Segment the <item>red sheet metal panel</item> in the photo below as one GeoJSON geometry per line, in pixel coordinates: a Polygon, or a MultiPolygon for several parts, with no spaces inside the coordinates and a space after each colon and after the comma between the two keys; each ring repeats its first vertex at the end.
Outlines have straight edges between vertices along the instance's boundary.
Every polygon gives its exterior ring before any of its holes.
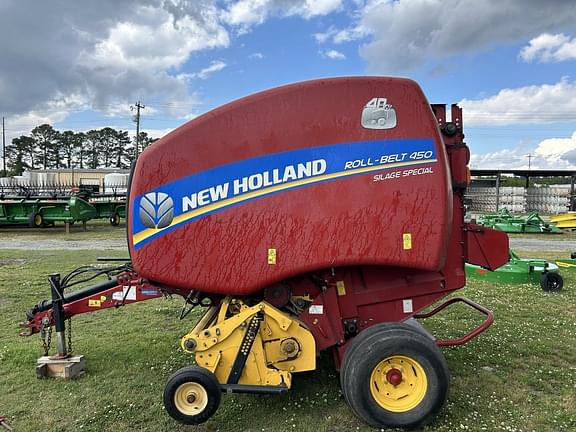
{"type": "Polygon", "coordinates": [[[215,293],[248,294],[276,281],[318,269],[350,265],[382,265],[436,271],[444,264],[452,218],[452,193],[445,151],[434,116],[426,99],[417,84],[405,79],[359,77],[319,80],[277,88],[236,101],[193,120],[157,142],[142,153],[133,172],[128,220],[129,246],[135,270],[144,277],[169,285],[215,293]]]}

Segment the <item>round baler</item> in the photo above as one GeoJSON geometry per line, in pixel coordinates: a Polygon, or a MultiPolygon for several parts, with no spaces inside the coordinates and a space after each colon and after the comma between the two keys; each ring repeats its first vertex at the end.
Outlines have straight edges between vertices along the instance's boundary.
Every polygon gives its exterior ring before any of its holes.
{"type": "Polygon", "coordinates": [[[448,367],[438,346],[463,344],[491,325],[493,313],[465,298],[454,297],[425,314],[424,309],[465,284],[464,261],[494,269],[508,261],[508,244],[506,234],[464,222],[463,194],[469,179],[469,152],[463,140],[461,108],[453,105],[447,122],[445,105],[430,105],[417,84],[404,78],[359,77],[317,80],[281,87],[238,100],[190,121],[147,148],[133,166],[130,182],[127,222],[131,266],[106,283],[40,303],[28,315],[29,334],[78,313],[111,307],[171,294],[181,294],[187,308],[204,307],[204,315],[181,341],[181,348],[194,356],[196,365],[179,370],[168,379],[164,392],[166,412],[182,423],[197,424],[207,421],[220,405],[220,392],[285,393],[291,386],[293,373],[314,370],[319,351],[331,350],[345,398],[355,414],[373,426],[416,427],[430,422],[445,402],[449,382],[448,367]],[[415,319],[427,317],[456,302],[464,302],[487,316],[482,325],[458,339],[436,340],[415,319]]]}

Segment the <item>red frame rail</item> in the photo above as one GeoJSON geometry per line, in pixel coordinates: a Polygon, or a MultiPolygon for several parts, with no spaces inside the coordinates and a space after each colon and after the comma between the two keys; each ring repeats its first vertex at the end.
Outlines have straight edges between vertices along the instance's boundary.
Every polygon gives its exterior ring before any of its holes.
{"type": "Polygon", "coordinates": [[[494,315],[492,311],[476,303],[465,297],[460,296],[449,299],[429,312],[414,315],[414,318],[419,319],[423,319],[431,317],[444,309],[448,306],[456,303],[461,302],[480,312],[486,316],[484,322],[460,338],[448,339],[437,339],[435,343],[439,346],[454,346],[463,345],[489,328],[494,320],[494,315]]]}

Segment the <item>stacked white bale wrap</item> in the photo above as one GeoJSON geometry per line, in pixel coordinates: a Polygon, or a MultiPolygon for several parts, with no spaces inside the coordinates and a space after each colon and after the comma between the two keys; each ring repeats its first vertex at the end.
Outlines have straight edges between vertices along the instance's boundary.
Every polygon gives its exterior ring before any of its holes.
{"type": "Polygon", "coordinates": [[[570,202],[570,185],[554,185],[549,187],[531,187],[527,189],[523,187],[500,187],[498,199],[496,187],[469,187],[466,192],[465,196],[468,201],[468,210],[474,212],[495,212],[498,201],[498,210],[507,209],[513,213],[526,213],[535,211],[541,214],[556,214],[565,212],[569,210],[570,202]]]}

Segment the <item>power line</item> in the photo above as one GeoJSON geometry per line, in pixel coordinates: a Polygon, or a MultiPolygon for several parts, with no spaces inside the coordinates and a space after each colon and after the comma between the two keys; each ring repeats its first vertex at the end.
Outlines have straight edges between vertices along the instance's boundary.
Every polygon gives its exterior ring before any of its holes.
{"type": "Polygon", "coordinates": [[[145,109],[145,106],[139,101],[134,105],[136,106],[130,106],[131,111],[132,110],[136,109],[136,114],[135,118],[136,126],[136,133],[135,154],[135,159],[139,158],[138,157],[139,151],[139,141],[140,119],[140,111],[141,109],[145,109]]]}

